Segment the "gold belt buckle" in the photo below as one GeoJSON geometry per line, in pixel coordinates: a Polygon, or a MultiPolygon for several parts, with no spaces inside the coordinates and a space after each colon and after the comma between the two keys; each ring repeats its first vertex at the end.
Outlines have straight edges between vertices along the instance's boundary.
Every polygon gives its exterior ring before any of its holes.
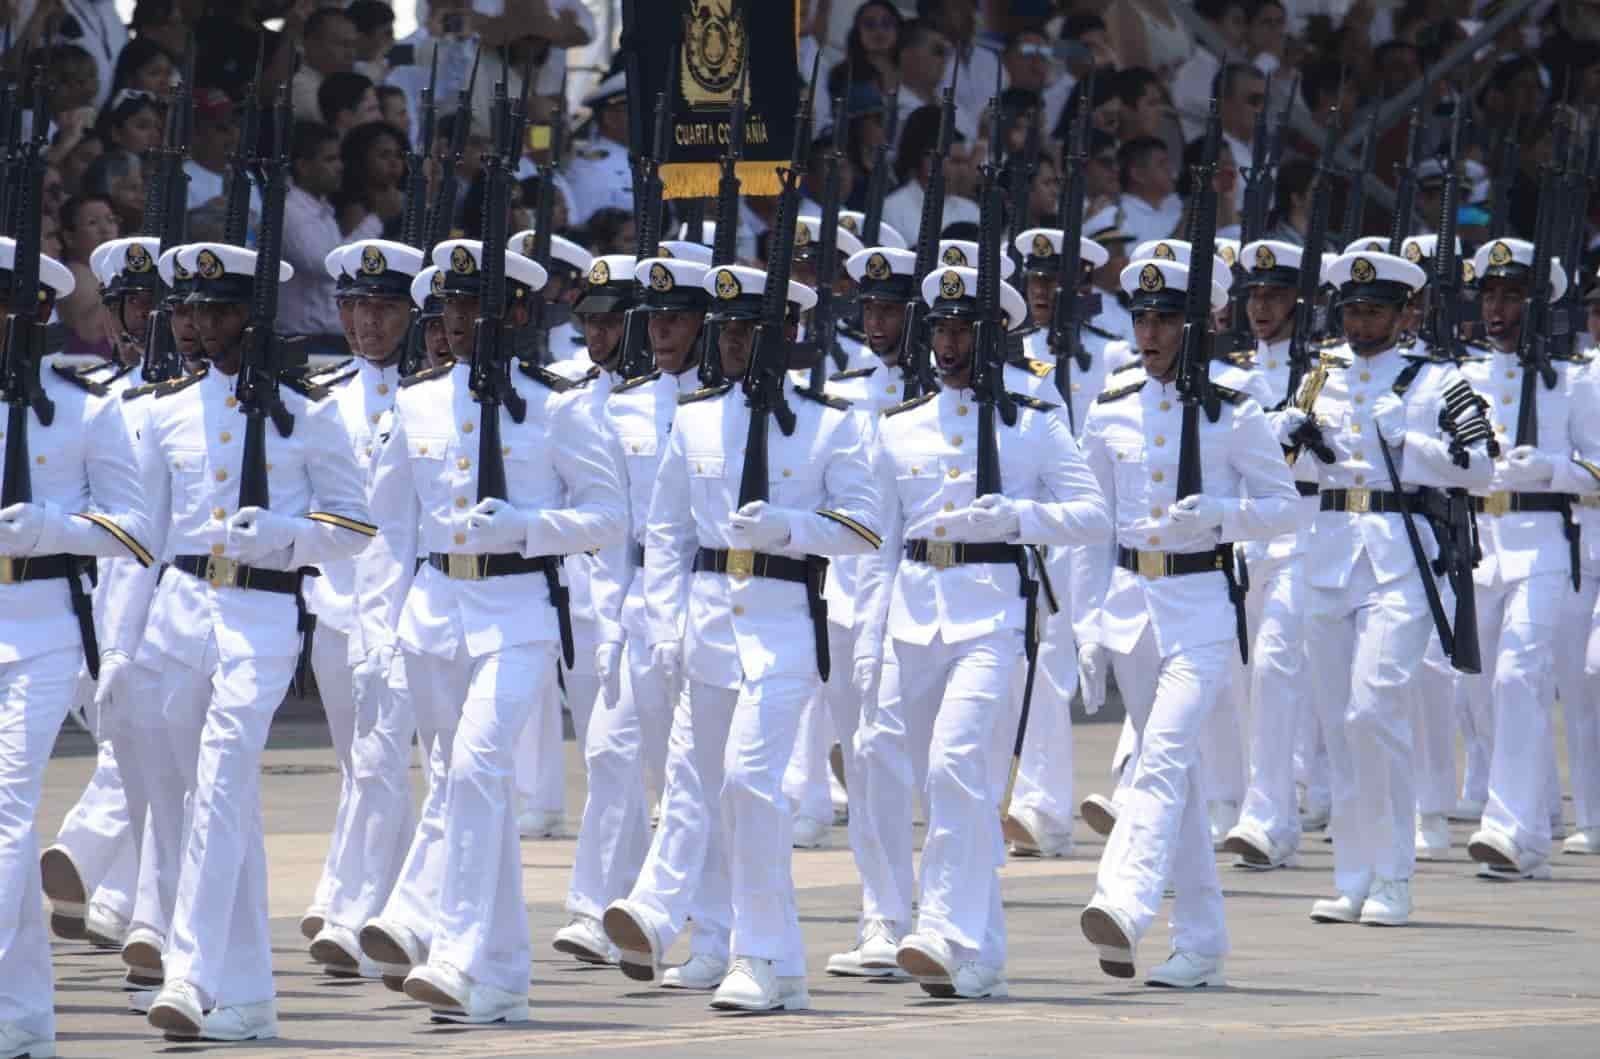
{"type": "Polygon", "coordinates": [[[10,556],[0,557],[0,585],[13,585],[19,583],[19,578],[22,568],[22,563],[10,556]]]}
{"type": "Polygon", "coordinates": [[[236,587],[239,563],[235,560],[218,556],[212,556],[207,559],[205,575],[206,579],[212,588],[236,587]]]}
{"type": "Polygon", "coordinates": [[[1370,513],[1372,508],[1372,491],[1365,488],[1351,488],[1346,491],[1345,504],[1345,510],[1350,513],[1356,513],[1361,514],[1370,513]]]}
{"type": "Polygon", "coordinates": [[[1152,580],[1159,579],[1166,575],[1166,552],[1138,551],[1137,556],[1137,563],[1139,576],[1152,580]]]}
{"type": "Polygon", "coordinates": [[[1484,498],[1483,507],[1484,513],[1489,515],[1502,516],[1510,513],[1513,494],[1507,491],[1495,491],[1484,498]]]}
{"type": "Polygon", "coordinates": [[[749,549],[729,549],[727,553],[726,566],[726,572],[729,576],[739,579],[745,579],[753,576],[755,552],[749,549]]]}
{"type": "Polygon", "coordinates": [[[451,579],[472,581],[481,580],[482,576],[477,555],[457,554],[448,554],[446,575],[451,579]]]}
{"type": "Polygon", "coordinates": [[[926,555],[925,562],[939,570],[945,570],[956,564],[956,547],[954,542],[936,541],[929,541],[926,545],[926,555]]]}

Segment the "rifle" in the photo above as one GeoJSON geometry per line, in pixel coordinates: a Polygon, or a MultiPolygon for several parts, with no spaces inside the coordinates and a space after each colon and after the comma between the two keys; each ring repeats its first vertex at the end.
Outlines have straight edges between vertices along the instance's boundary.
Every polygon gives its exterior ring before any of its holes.
{"type": "MultiPolygon", "coordinates": [[[[155,151],[155,173],[148,187],[144,218],[144,233],[160,239],[160,254],[187,242],[187,192],[189,178],[183,167],[189,152],[192,133],[192,101],[195,58],[195,40],[190,34],[183,59],[182,78],[168,113],[163,146],[155,151]]],[[[177,378],[184,371],[172,329],[170,308],[164,297],[159,299],[149,318],[141,376],[146,385],[177,378]]]]}
{"type": "MultiPolygon", "coordinates": [[[[1079,371],[1089,371],[1090,358],[1081,341],[1081,323],[1100,312],[1099,294],[1084,296],[1079,294],[1082,268],[1081,243],[1084,210],[1090,107],[1080,107],[1064,159],[1066,167],[1058,203],[1058,212],[1063,231],[1049,341],[1056,363],[1055,381],[1074,434],[1077,430],[1071,392],[1071,371],[1075,361],[1079,371]]],[[[1092,99],[1094,73],[1091,69],[1088,97],[1092,99]]]]}
{"type": "Polygon", "coordinates": [[[1565,205],[1563,193],[1570,128],[1564,114],[1557,113],[1554,130],[1554,148],[1550,160],[1541,167],[1539,202],[1533,247],[1533,273],[1517,355],[1523,369],[1515,444],[1537,446],[1539,434],[1537,402],[1538,382],[1542,380],[1546,390],[1557,385],[1557,372],[1551,361],[1551,345],[1558,322],[1551,313],[1550,299],[1552,292],[1552,259],[1558,247],[1560,217],[1565,205]]]}
{"type": "MultiPolygon", "coordinates": [[[[728,144],[720,160],[720,175],[715,207],[715,230],[712,261],[713,267],[736,264],[740,208],[741,182],[736,169],[743,158],[746,135],[746,93],[749,76],[749,64],[747,55],[741,66],[731,105],[728,144]]],[[[699,337],[699,377],[704,386],[719,385],[723,380],[720,358],[716,353],[715,326],[704,326],[699,337]]],[[[689,240],[697,242],[703,238],[703,227],[690,226],[686,234],[689,240]]],[[[640,371],[649,370],[641,362],[640,371]]],[[[649,253],[653,256],[656,252],[653,246],[649,253]]]]}
{"type": "Polygon", "coordinates": [[[837,321],[838,308],[833,287],[838,273],[837,237],[843,167],[846,163],[847,112],[845,97],[835,98],[833,140],[824,162],[823,194],[821,204],[820,231],[816,253],[816,292],[818,300],[813,310],[808,345],[816,349],[810,379],[810,388],[819,394],[824,390],[827,364],[830,357],[838,370],[845,370],[846,357],[838,342],[837,321]]]}
{"type": "MultiPolygon", "coordinates": [[[[1262,238],[1266,229],[1266,221],[1275,192],[1277,168],[1281,153],[1282,128],[1288,121],[1294,93],[1292,88],[1280,122],[1275,126],[1270,123],[1268,110],[1265,106],[1257,113],[1249,169],[1243,173],[1244,187],[1240,234],[1240,249],[1262,238]]],[[[1229,329],[1222,337],[1222,344],[1228,352],[1254,352],[1255,344],[1248,317],[1249,290],[1242,283],[1236,285],[1233,295],[1229,329]]],[[[1270,99],[1271,77],[1267,76],[1265,94],[1270,99]]]]}
{"type": "Polygon", "coordinates": [[[482,48],[481,43],[475,51],[474,60],[466,86],[458,92],[458,102],[453,121],[448,157],[440,168],[439,180],[423,226],[422,248],[430,261],[432,251],[439,243],[448,239],[453,227],[459,169],[463,159],[472,122],[472,99],[481,62],[482,48]]]}
{"type": "Polygon", "coordinates": [[[1411,114],[1405,159],[1395,165],[1397,177],[1395,206],[1391,230],[1390,253],[1399,256],[1402,252],[1404,239],[1409,235],[1414,216],[1417,185],[1417,170],[1422,159],[1420,136],[1422,124],[1421,108],[1413,107],[1411,114]]]}
{"type": "Polygon", "coordinates": [[[1357,168],[1351,171],[1341,232],[1341,245],[1347,245],[1360,236],[1364,219],[1366,182],[1375,167],[1378,136],[1378,108],[1374,105],[1369,112],[1368,127],[1363,141],[1361,158],[1357,168]]]}
{"type": "MultiPolygon", "coordinates": [[[[913,272],[913,291],[920,290],[920,284],[937,266],[945,196],[944,160],[949,156],[954,134],[954,89],[961,68],[957,63],[952,69],[952,82],[943,91],[941,101],[941,122],[935,149],[929,156],[931,167],[921,212],[913,272]]],[[[923,340],[926,306],[921,297],[915,297],[909,306],[901,339],[900,366],[904,375],[904,392],[908,400],[937,389],[930,353],[923,340]]]]}
{"type": "Polygon", "coordinates": [[[243,359],[236,390],[240,411],[247,417],[239,489],[239,507],[270,507],[265,444],[265,426],[269,417],[281,437],[291,437],[294,421],[279,397],[280,343],[273,329],[278,315],[280,265],[282,258],[284,208],[290,171],[289,138],[292,116],[287,85],[280,87],[273,118],[274,140],[270,154],[262,159],[265,178],[252,301],[243,337],[243,359]]]}
{"type": "Polygon", "coordinates": [[[419,98],[419,134],[407,157],[406,207],[403,217],[401,241],[428,253],[432,248],[423,245],[424,233],[423,229],[427,210],[427,183],[425,163],[430,156],[436,121],[435,95],[437,88],[438,64],[438,47],[433,50],[428,84],[421,92],[419,98]]]}
{"type": "Polygon", "coordinates": [[[1518,164],[1518,123],[1513,121],[1508,124],[1499,137],[1495,155],[1490,197],[1490,218],[1488,232],[1499,233],[1509,230],[1510,216],[1510,195],[1518,164]]]}
{"type": "Polygon", "coordinates": [[[1587,224],[1592,184],[1600,170],[1600,124],[1591,123],[1587,145],[1573,144],[1573,161],[1569,164],[1565,215],[1569,222],[1559,255],[1569,273],[1567,288],[1552,310],[1555,325],[1551,330],[1556,334],[1574,336],[1568,355],[1578,352],[1577,344],[1583,337],[1584,328],[1577,324],[1583,315],[1581,278],[1585,267],[1587,224]]]}
{"type": "Polygon", "coordinates": [[[1217,104],[1213,98],[1201,158],[1190,179],[1197,199],[1193,219],[1185,313],[1186,318],[1178,360],[1175,387],[1183,407],[1176,496],[1180,500],[1203,491],[1199,428],[1199,416],[1203,409],[1208,420],[1215,423],[1221,415],[1220,400],[1212,390],[1209,377],[1212,272],[1214,268],[1217,201],[1212,181],[1217,165],[1221,133],[1217,104]]]}
{"type": "MultiPolygon", "coordinates": [[[[1042,141],[1041,115],[1035,110],[1027,131],[1022,151],[1011,155],[1008,160],[1006,176],[1010,198],[1011,232],[1015,235],[1032,228],[1031,194],[1038,167],[1042,141]]],[[[1023,264],[1021,251],[1013,245],[1010,249],[1019,268],[1023,264]]]]}
{"type": "MultiPolygon", "coordinates": [[[[635,259],[640,262],[658,256],[661,228],[662,183],[659,168],[668,151],[668,136],[676,94],[671,87],[677,82],[681,61],[681,44],[675,46],[669,58],[664,90],[657,92],[655,103],[656,122],[652,142],[647,153],[642,145],[637,145],[631,162],[633,182],[636,236],[635,259]]],[[[627,310],[619,361],[620,374],[628,380],[650,372],[652,355],[647,348],[647,313],[637,306],[627,310]]],[[[629,85],[636,86],[642,84],[638,53],[634,51],[627,56],[629,85]]],[[[702,365],[711,357],[702,357],[702,365]]],[[[742,101],[742,92],[735,98],[742,101]]]]}
{"type": "MultiPolygon", "coordinates": [[[[26,40],[17,67],[19,73],[14,76],[6,68],[0,68],[0,232],[8,235],[18,231],[11,207],[17,146],[20,139],[20,115],[24,105],[18,86],[21,76],[20,71],[29,69],[26,40]]],[[[9,58],[12,48],[12,29],[9,21],[4,28],[4,54],[9,58]]]]}
{"type": "MultiPolygon", "coordinates": [[[[1457,163],[1464,133],[1465,109],[1458,107],[1452,121],[1449,139],[1444,147],[1449,153],[1441,159],[1444,176],[1440,215],[1437,222],[1437,238],[1430,279],[1433,290],[1423,336],[1429,346],[1440,349],[1453,360],[1460,361],[1465,353],[1460,337],[1463,280],[1457,252],[1457,209],[1460,191],[1460,177],[1457,163]]],[[[1400,223],[1401,219],[1410,220],[1410,214],[1397,214],[1395,228],[1391,238],[1391,253],[1399,253],[1406,234],[1400,223]]],[[[1491,437],[1491,448],[1499,447],[1491,437]]]]}
{"type": "Polygon", "coordinates": [[[868,180],[861,236],[864,246],[879,246],[883,207],[889,189],[890,178],[888,156],[894,148],[897,137],[899,120],[898,109],[898,87],[885,98],[885,141],[873,149],[873,161],[868,180]]]}
{"type": "MultiPolygon", "coordinates": [[[[1289,371],[1285,402],[1294,401],[1310,368],[1312,357],[1310,346],[1314,335],[1321,330],[1316,310],[1318,293],[1320,289],[1322,252],[1325,246],[1331,200],[1334,171],[1330,163],[1340,127],[1336,107],[1329,115],[1324,148],[1318,158],[1299,278],[1293,332],[1288,353],[1289,371]]],[[[1336,456],[1313,429],[1296,438],[1297,443],[1309,447],[1322,463],[1334,463],[1336,456]]]]}
{"type": "Polygon", "coordinates": [[[776,419],[785,436],[792,435],[796,424],[795,414],[788,404],[782,389],[788,362],[787,316],[788,294],[799,197],[799,184],[804,175],[811,128],[812,94],[815,90],[819,61],[814,60],[808,91],[802,99],[796,119],[790,165],[779,173],[782,186],[768,250],[767,273],[761,313],[753,338],[751,357],[742,388],[751,411],[737,505],[769,500],[768,459],[768,419],[776,419]]]}
{"type": "MultiPolygon", "coordinates": [[[[240,122],[240,134],[237,146],[228,160],[225,173],[226,201],[223,242],[235,246],[245,246],[249,225],[250,188],[252,176],[259,185],[265,180],[258,169],[261,109],[258,93],[262,83],[265,52],[265,34],[258,34],[258,45],[254,76],[246,89],[244,105],[240,122]]],[[[276,287],[277,282],[275,273],[271,286],[276,287]]]]}
{"type": "Polygon", "coordinates": [[[46,109],[45,66],[41,60],[33,69],[30,90],[33,112],[30,138],[21,148],[16,166],[17,188],[16,205],[20,222],[16,239],[5,350],[0,353],[0,393],[7,406],[3,488],[0,492],[0,508],[33,501],[28,441],[29,413],[37,417],[41,426],[48,428],[54,421],[54,405],[44,393],[40,379],[40,362],[45,346],[44,323],[39,317],[40,260],[42,241],[42,193],[49,122],[46,109]]]}

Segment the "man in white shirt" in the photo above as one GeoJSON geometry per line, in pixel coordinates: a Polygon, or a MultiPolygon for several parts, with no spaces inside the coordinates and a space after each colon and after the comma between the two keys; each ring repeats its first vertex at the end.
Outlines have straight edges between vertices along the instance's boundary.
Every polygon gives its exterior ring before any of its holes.
{"type": "Polygon", "coordinates": [[[1120,180],[1123,192],[1119,199],[1123,229],[1139,242],[1163,239],[1173,235],[1182,219],[1183,205],[1175,190],[1175,181],[1168,151],[1163,141],[1149,137],[1141,137],[1125,143],[1119,151],[1120,180]]]}
{"type": "MultiPolygon", "coordinates": [[[[896,173],[903,184],[885,199],[883,221],[911,238],[920,230],[925,191],[934,164],[940,121],[939,109],[928,107],[913,115],[902,128],[900,156],[896,163],[896,173]]],[[[940,230],[959,222],[979,222],[979,213],[976,203],[964,195],[973,189],[975,173],[971,161],[975,153],[962,146],[965,137],[957,129],[949,152],[943,158],[946,193],[940,230]]]]}
{"type": "Polygon", "coordinates": [[[303,122],[296,124],[291,142],[292,179],[284,205],[283,256],[296,272],[280,293],[279,325],[284,334],[317,336],[336,348],[314,348],[307,352],[339,353],[343,350],[342,329],[334,297],[335,280],[323,266],[329,252],[344,243],[376,238],[381,234],[382,220],[371,214],[346,238],[340,230],[329,196],[338,188],[343,173],[337,134],[323,124],[303,122]]]}
{"type": "MultiPolygon", "coordinates": [[[[203,88],[194,94],[194,127],[189,160],[183,164],[189,180],[186,208],[192,211],[222,197],[225,193],[225,173],[229,156],[237,147],[241,131],[232,102],[221,89],[203,88]]],[[[258,192],[252,187],[250,212],[259,216],[260,201],[258,192]]]]}
{"type": "MultiPolygon", "coordinates": [[[[939,105],[944,87],[948,82],[945,70],[954,50],[950,40],[928,22],[911,22],[906,25],[899,61],[900,83],[897,96],[898,126],[902,131],[902,144],[910,116],[922,107],[939,105]]],[[[955,127],[969,142],[978,138],[981,116],[993,91],[994,75],[991,69],[981,103],[975,106],[965,105],[966,73],[964,69],[961,81],[957,86],[955,127]]],[[[890,145],[898,153],[898,145],[890,145]]]]}
{"type": "Polygon", "coordinates": [[[955,90],[957,106],[980,114],[1000,84],[1001,63],[999,54],[976,43],[977,6],[968,0],[918,0],[918,16],[938,30],[952,45],[949,59],[939,84],[941,91],[956,77],[955,90]]]}
{"type": "Polygon", "coordinates": [[[358,39],[357,27],[341,9],[329,6],[317,8],[306,20],[303,39],[304,62],[294,76],[291,89],[291,99],[296,120],[303,121],[323,120],[317,94],[325,78],[331,74],[354,72],[358,39]]]}

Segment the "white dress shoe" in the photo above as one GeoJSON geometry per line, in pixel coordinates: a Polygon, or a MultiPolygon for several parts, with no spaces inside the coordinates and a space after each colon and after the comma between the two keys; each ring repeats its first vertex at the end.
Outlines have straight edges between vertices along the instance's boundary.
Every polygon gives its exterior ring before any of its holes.
{"type": "MultiPolygon", "coordinates": [[[[87,911],[88,896],[81,874],[67,849],[58,845],[52,845],[42,852],[40,859],[42,888],[51,901],[53,917],[77,921],[80,930],[87,911]]],[[[80,931],[73,940],[83,937],[80,931]]]]}
{"type": "Polygon", "coordinates": [[[1448,820],[1446,814],[1418,814],[1415,835],[1415,855],[1417,860],[1442,860],[1447,857],[1450,847],[1450,834],[1448,820]]]}
{"type": "Polygon", "coordinates": [[[1208,802],[1208,813],[1214,850],[1221,851],[1227,836],[1239,821],[1240,806],[1237,802],[1222,800],[1208,802]]]}
{"type": "Polygon", "coordinates": [[[15,1023],[0,1024],[0,1059],[48,1059],[57,1055],[54,1036],[40,1034],[29,1031],[15,1023]]]}
{"type": "Polygon", "coordinates": [[[124,945],[130,924],[128,920],[112,909],[99,902],[91,902],[84,923],[85,936],[95,947],[120,951],[124,945]]]}
{"type": "Polygon", "coordinates": [[[613,901],[605,911],[602,922],[606,935],[618,951],[618,967],[631,981],[654,982],[661,962],[661,945],[647,919],[626,900],[613,901]]]}
{"type": "Polygon", "coordinates": [[[169,1036],[190,1039],[199,1037],[204,1019],[204,1013],[198,993],[193,986],[184,981],[167,982],[158,993],[147,1014],[148,1021],[169,1036]]]}
{"type": "Polygon", "coordinates": [[[714,1009],[750,1011],[803,1010],[810,1007],[810,999],[805,977],[778,977],[773,961],[761,958],[736,956],[709,1005],[714,1009]]]}
{"type": "Polygon", "coordinates": [[[1320,899],[1314,902],[1310,917],[1314,922],[1325,923],[1356,923],[1360,921],[1362,907],[1367,895],[1354,896],[1342,894],[1335,899],[1320,899]]]}
{"type": "Polygon", "coordinates": [[[362,954],[378,968],[386,987],[397,992],[403,992],[404,979],[416,965],[426,962],[427,955],[419,938],[407,927],[391,919],[376,917],[365,924],[359,933],[358,941],[362,954]]]}
{"type": "Polygon", "coordinates": [[[275,1003],[271,1000],[259,1003],[214,1008],[203,1015],[198,1036],[200,1040],[231,1042],[273,1039],[279,1035],[275,1003]]]}
{"type": "MultiPolygon", "coordinates": [[[[950,979],[950,996],[966,999],[1006,998],[1009,994],[1008,986],[1002,968],[975,961],[968,961],[959,965],[950,979]]],[[[942,994],[934,993],[936,997],[942,994]]]]}
{"type": "Polygon", "coordinates": [[[1125,915],[1110,907],[1091,903],[1084,910],[1080,918],[1080,926],[1087,940],[1097,948],[1100,969],[1109,976],[1117,978],[1132,978],[1135,974],[1134,949],[1135,941],[1131,923],[1125,915]]]}
{"type": "Polygon", "coordinates": [[[121,958],[128,971],[129,980],[137,985],[160,986],[164,977],[162,954],[164,939],[149,927],[134,927],[128,931],[122,949],[121,958]]]}
{"type": "Polygon", "coordinates": [[[462,972],[446,964],[427,964],[414,969],[405,979],[404,991],[408,997],[428,1006],[434,1019],[444,1022],[476,1025],[506,1022],[525,1022],[530,1016],[527,992],[517,993],[474,982],[462,972]]]}
{"type": "Polygon", "coordinates": [[[1002,820],[1003,835],[1009,843],[1012,855],[1023,857],[1064,858],[1073,853],[1073,839],[1069,827],[1066,831],[1053,827],[1050,819],[1030,807],[1013,807],[1002,820]]]}
{"type": "Polygon", "coordinates": [[[1512,839],[1490,828],[1480,828],[1471,837],[1468,847],[1469,856],[1475,861],[1499,873],[1489,877],[1513,879],[1530,877],[1545,860],[1522,849],[1512,839]]]}
{"type": "Polygon", "coordinates": [[[1365,925],[1394,927],[1407,925],[1412,906],[1409,880],[1377,878],[1361,907],[1360,922],[1365,925]]]}
{"type": "Polygon", "coordinates": [[[334,977],[376,979],[382,975],[383,969],[378,963],[365,955],[362,951],[359,939],[355,931],[335,924],[327,924],[313,941],[309,950],[311,958],[322,965],[325,972],[334,977]]]}
{"type": "Polygon", "coordinates": [[[898,967],[913,977],[924,992],[937,997],[948,997],[956,995],[952,979],[959,965],[947,941],[938,935],[925,931],[914,931],[901,938],[896,951],[896,959],[898,967]]]}
{"type": "Polygon", "coordinates": [[[796,816],[793,821],[792,830],[792,848],[805,850],[823,848],[828,842],[830,824],[807,816],[796,816]]]}
{"type": "Polygon", "coordinates": [[[1111,799],[1099,794],[1091,794],[1083,799],[1079,808],[1080,815],[1086,824],[1096,833],[1102,836],[1109,836],[1115,825],[1118,815],[1117,807],[1111,799]]]}
{"type": "Polygon", "coordinates": [[[1447,814],[1450,822],[1467,823],[1479,823],[1485,808],[1485,801],[1463,798],[1459,799],[1454,809],[1447,814]]]}
{"type": "Polygon", "coordinates": [[[1163,963],[1149,972],[1146,978],[1146,985],[1172,988],[1191,989],[1212,986],[1220,987],[1226,985],[1222,958],[1201,955],[1184,951],[1176,951],[1163,963]]]}
{"type": "Polygon", "coordinates": [[[315,939],[326,924],[326,908],[314,905],[307,908],[299,922],[299,930],[303,937],[309,942],[315,939]]]}
{"type": "Polygon", "coordinates": [[[546,839],[562,837],[564,833],[565,821],[564,813],[557,811],[547,811],[528,809],[519,812],[517,819],[518,834],[523,838],[532,839],[546,839]]]}
{"type": "Polygon", "coordinates": [[[583,963],[603,965],[616,963],[615,950],[606,935],[598,918],[579,914],[573,916],[568,924],[556,932],[553,941],[553,947],[556,951],[573,957],[583,963]]]}
{"type": "Polygon", "coordinates": [[[133,1013],[140,1015],[147,1015],[158,994],[158,989],[137,989],[127,993],[127,999],[129,1010],[133,1013]]]}
{"type": "Polygon", "coordinates": [[[864,925],[857,946],[847,952],[829,956],[826,969],[829,974],[850,977],[907,977],[895,960],[900,938],[890,924],[874,918],[864,925]]]}
{"type": "Polygon", "coordinates": [[[1221,848],[1236,855],[1234,866],[1257,871],[1272,870],[1286,865],[1294,852],[1275,845],[1260,827],[1250,822],[1239,822],[1226,835],[1221,848]]]}
{"type": "Polygon", "coordinates": [[[1589,855],[1600,854],[1600,827],[1579,828],[1568,836],[1563,843],[1563,853],[1577,855],[1589,855]]]}
{"type": "Polygon", "coordinates": [[[716,989],[724,979],[729,969],[728,960],[701,953],[691,955],[687,963],[666,969],[663,973],[661,985],[665,988],[708,991],[716,989]]]}

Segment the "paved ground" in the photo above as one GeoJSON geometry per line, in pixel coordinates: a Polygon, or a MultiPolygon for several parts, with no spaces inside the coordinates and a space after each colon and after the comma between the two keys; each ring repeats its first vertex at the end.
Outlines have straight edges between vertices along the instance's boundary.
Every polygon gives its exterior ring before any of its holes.
{"type": "MultiPolygon", "coordinates": [[[[320,868],[336,785],[329,752],[315,725],[291,722],[276,731],[264,779],[282,1040],[269,1046],[168,1044],[139,1017],[122,1012],[117,958],[77,944],[58,944],[56,965],[62,1057],[194,1054],[344,1056],[641,1055],[649,1049],[704,1056],[819,1055],[873,1050],[884,1056],[915,1055],[1317,1057],[1595,1056],[1600,1053],[1600,916],[1600,858],[1560,858],[1554,882],[1510,885],[1476,881],[1464,856],[1466,830],[1458,827],[1452,860],[1420,868],[1414,926],[1403,930],[1311,925],[1306,916],[1311,900],[1329,890],[1332,854],[1317,835],[1305,843],[1299,868],[1262,875],[1223,869],[1234,945],[1227,988],[1186,994],[1130,986],[1102,977],[1077,928],[1077,914],[1090,894],[1101,841],[1080,825],[1077,856],[1050,862],[1013,862],[1004,873],[1011,940],[1010,1000],[967,1003],[934,1002],[913,986],[827,978],[821,971],[827,955],[852,941],[858,887],[849,853],[841,849],[796,854],[795,867],[808,945],[814,1012],[800,1015],[713,1015],[701,995],[640,988],[611,969],[585,969],[556,958],[547,940],[560,923],[572,841],[526,842],[522,848],[536,955],[531,987],[534,1023],[510,1028],[432,1027],[420,1009],[376,983],[330,982],[309,963],[295,925],[320,868]]],[[[50,835],[90,772],[89,757],[64,755],[49,770],[42,822],[50,835]]],[[[1079,727],[1078,777],[1102,777],[1117,731],[1111,724],[1079,727]]],[[[1160,924],[1140,949],[1142,968],[1164,958],[1167,932],[1160,924]]],[[[571,815],[581,806],[580,780],[569,787],[571,815]]],[[[62,749],[82,748],[83,738],[68,736],[62,749]]]]}

